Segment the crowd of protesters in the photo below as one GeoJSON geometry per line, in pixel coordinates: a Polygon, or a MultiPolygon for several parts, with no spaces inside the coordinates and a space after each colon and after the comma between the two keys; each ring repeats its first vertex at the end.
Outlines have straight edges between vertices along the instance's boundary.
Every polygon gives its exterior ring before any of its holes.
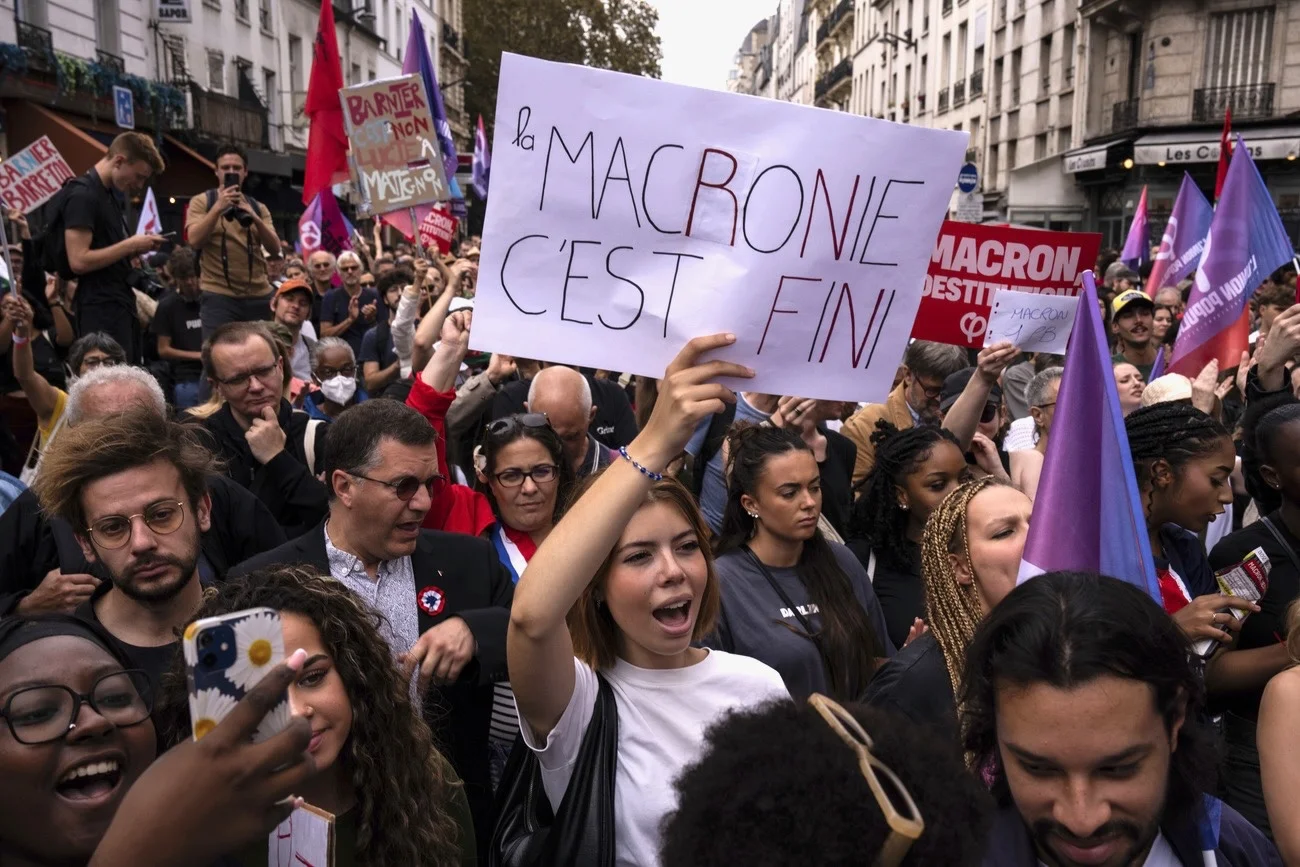
{"type": "Polygon", "coordinates": [[[191,198],[181,239],[124,233],[125,202],[164,167],[149,138],[126,133],[55,201],[70,277],[44,273],[52,244],[12,211],[15,291],[0,302],[0,458],[0,865],[264,865],[277,824],[305,804],[334,815],[336,865],[993,865],[1300,865],[1300,668],[1300,315],[1294,273],[1275,274],[1254,294],[1251,347],[1236,368],[1150,378],[1161,346],[1172,347],[1191,284],[1146,294],[1139,274],[1105,253],[1096,270],[1121,406],[1161,599],[1111,576],[1056,572],[1017,585],[1065,364],[1064,357],[912,341],[885,402],[862,405],[732,390],[719,383],[754,371],[704,357],[736,336],[698,335],[657,380],[472,350],[479,239],[465,236],[446,255],[358,233],[345,252],[299,255],[277,236],[267,207],[241,192],[248,160],[233,146],[217,154],[215,187],[191,198]],[[279,612],[287,655],[203,739],[195,739],[181,635],[193,620],[265,606],[279,612]],[[1214,575],[1259,549],[1271,560],[1270,583],[1257,604],[1220,593],[1214,575]],[[293,715],[272,737],[253,736],[285,694],[293,715]]]}

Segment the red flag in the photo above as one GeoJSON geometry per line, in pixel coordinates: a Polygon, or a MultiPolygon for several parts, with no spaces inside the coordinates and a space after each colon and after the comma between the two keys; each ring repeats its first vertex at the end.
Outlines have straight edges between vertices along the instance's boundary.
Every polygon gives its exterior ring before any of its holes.
{"type": "Polygon", "coordinates": [[[1225,111],[1225,119],[1221,137],[1219,161],[1217,167],[1214,198],[1217,203],[1226,180],[1231,154],[1231,111],[1230,106],[1225,111]]]}
{"type": "Polygon", "coordinates": [[[337,43],[332,0],[322,0],[318,29],[314,45],[308,93],[303,109],[310,122],[304,181],[303,204],[308,205],[319,191],[348,179],[347,156],[348,146],[339,91],[344,87],[340,56],[337,43]]]}

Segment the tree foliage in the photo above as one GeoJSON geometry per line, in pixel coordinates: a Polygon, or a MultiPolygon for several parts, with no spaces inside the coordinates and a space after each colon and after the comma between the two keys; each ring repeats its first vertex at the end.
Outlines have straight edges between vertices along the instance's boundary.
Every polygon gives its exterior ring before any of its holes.
{"type": "Polygon", "coordinates": [[[661,49],[656,29],[659,13],[645,0],[466,0],[463,11],[469,69],[465,101],[471,122],[479,113],[490,130],[494,125],[501,54],[508,52],[659,78],[661,49]]]}

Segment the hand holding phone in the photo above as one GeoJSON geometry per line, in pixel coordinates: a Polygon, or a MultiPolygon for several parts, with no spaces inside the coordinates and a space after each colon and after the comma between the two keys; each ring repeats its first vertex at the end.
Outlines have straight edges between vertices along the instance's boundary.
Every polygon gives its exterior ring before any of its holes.
{"type": "MultiPolygon", "coordinates": [[[[268,608],[255,608],[195,621],[186,628],[183,641],[193,739],[199,740],[216,728],[234,709],[240,700],[285,657],[280,613],[268,608]]],[[[261,743],[288,727],[292,716],[286,700],[276,706],[262,721],[253,737],[254,742],[261,743]]]]}

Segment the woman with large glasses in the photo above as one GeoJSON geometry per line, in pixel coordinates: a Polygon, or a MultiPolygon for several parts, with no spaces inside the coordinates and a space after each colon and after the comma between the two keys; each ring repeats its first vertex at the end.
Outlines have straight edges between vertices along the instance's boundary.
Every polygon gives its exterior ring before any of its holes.
{"type": "MultiPolygon", "coordinates": [[[[549,424],[544,414],[530,413],[498,419],[487,426],[482,444],[475,452],[475,464],[479,485],[491,502],[498,521],[489,533],[499,558],[516,583],[535,552],[557,522],[574,480],[571,464],[564,457],[563,442],[549,424]]],[[[513,694],[508,683],[498,683],[495,688],[490,735],[494,776],[498,776],[519,730],[513,694]]]]}
{"type": "Polygon", "coordinates": [[[82,865],[88,862],[128,789],[156,757],[156,735],[150,718],[152,698],[146,673],[132,669],[103,629],[63,614],[37,617],[17,617],[0,622],[0,718],[0,865],[82,865]]]}

